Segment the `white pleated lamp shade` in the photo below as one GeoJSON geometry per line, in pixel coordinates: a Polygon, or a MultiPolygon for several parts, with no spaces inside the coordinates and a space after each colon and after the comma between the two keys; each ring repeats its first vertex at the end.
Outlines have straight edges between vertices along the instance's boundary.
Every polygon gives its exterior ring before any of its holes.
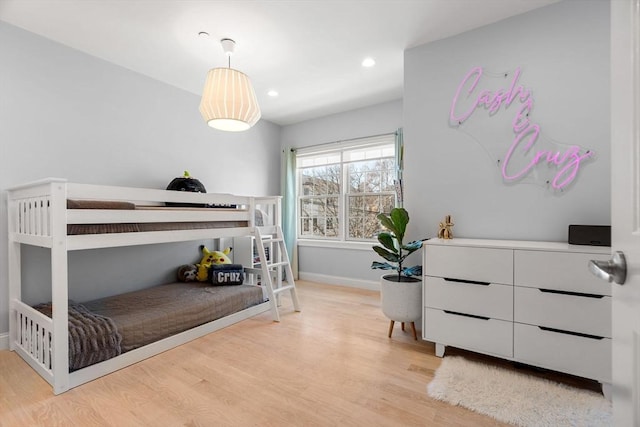
{"type": "Polygon", "coordinates": [[[230,68],[215,68],[208,71],[199,109],[202,116],[209,126],[226,131],[244,131],[253,126],[261,118],[261,113],[256,96],[248,76],[241,72],[230,68]]]}

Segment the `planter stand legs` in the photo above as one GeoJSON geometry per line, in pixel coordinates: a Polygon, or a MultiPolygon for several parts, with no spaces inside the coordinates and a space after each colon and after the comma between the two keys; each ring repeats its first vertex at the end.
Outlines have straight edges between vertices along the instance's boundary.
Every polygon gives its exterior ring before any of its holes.
{"type": "MultiPolygon", "coordinates": [[[[391,338],[395,322],[396,321],[392,320],[390,322],[388,337],[391,338]]],[[[417,334],[415,326],[415,322],[411,322],[412,331],[414,339],[415,340],[417,340],[417,334]]],[[[401,322],[401,328],[403,332],[405,329],[405,322],[401,322]]]]}
{"type": "Polygon", "coordinates": [[[418,341],[417,334],[415,326],[415,322],[411,322],[411,324],[414,340],[418,341]]]}

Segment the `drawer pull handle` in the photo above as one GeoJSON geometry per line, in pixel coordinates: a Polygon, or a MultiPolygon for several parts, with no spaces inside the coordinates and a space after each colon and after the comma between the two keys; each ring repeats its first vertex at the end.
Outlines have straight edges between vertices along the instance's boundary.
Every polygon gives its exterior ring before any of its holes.
{"type": "Polygon", "coordinates": [[[445,281],[459,283],[472,284],[477,285],[488,286],[491,284],[488,282],[474,281],[468,280],[449,278],[444,278],[445,281]]]}
{"type": "Polygon", "coordinates": [[[591,298],[598,299],[604,298],[604,295],[591,294],[567,291],[556,290],[548,289],[539,289],[540,292],[558,294],[575,296],[591,298]]]}
{"type": "Polygon", "coordinates": [[[540,326],[537,327],[542,330],[547,331],[577,336],[596,340],[600,340],[604,339],[604,337],[592,335],[581,333],[568,331],[552,328],[540,326]]]}
{"type": "Polygon", "coordinates": [[[460,316],[467,317],[484,320],[488,320],[491,318],[482,316],[468,314],[464,313],[457,312],[446,310],[443,311],[448,314],[460,316]]]}

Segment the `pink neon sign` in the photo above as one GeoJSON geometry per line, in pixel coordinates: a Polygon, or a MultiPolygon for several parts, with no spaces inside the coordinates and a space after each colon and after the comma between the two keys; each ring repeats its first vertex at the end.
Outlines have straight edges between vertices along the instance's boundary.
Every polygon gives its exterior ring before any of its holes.
{"type": "Polygon", "coordinates": [[[581,152],[581,147],[576,145],[569,146],[564,152],[552,150],[539,150],[534,154],[531,150],[538,140],[541,130],[539,124],[529,122],[529,115],[533,107],[534,101],[530,90],[517,83],[521,73],[520,67],[516,69],[511,82],[507,88],[501,88],[495,91],[483,90],[476,94],[476,89],[483,74],[483,69],[479,67],[473,67],[462,80],[457,89],[453,99],[450,111],[450,120],[453,125],[459,125],[471,117],[478,109],[483,108],[492,116],[498,113],[501,108],[507,109],[517,100],[519,104],[512,125],[515,136],[501,163],[501,169],[503,178],[508,181],[518,180],[529,174],[536,165],[543,163],[557,167],[557,172],[550,182],[551,186],[556,189],[562,189],[571,183],[575,178],[580,168],[581,162],[593,156],[593,151],[581,152]],[[516,156],[520,156],[529,162],[519,170],[512,170],[511,162],[516,156]],[[458,108],[459,101],[467,101],[465,108],[458,108]]]}

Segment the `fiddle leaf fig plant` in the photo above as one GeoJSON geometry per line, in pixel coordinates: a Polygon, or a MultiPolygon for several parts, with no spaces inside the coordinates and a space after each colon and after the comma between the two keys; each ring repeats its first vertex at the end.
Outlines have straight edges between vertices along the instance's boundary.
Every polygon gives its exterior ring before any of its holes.
{"type": "Polygon", "coordinates": [[[373,246],[373,250],[387,262],[372,261],[371,269],[393,270],[397,271],[397,282],[403,281],[403,277],[420,276],[422,273],[422,266],[405,267],[403,264],[407,257],[422,247],[422,240],[414,241],[404,244],[406,228],[409,222],[409,213],[403,208],[393,208],[389,214],[381,213],[376,216],[381,224],[386,230],[379,233],[377,237],[380,245],[373,246]]]}

